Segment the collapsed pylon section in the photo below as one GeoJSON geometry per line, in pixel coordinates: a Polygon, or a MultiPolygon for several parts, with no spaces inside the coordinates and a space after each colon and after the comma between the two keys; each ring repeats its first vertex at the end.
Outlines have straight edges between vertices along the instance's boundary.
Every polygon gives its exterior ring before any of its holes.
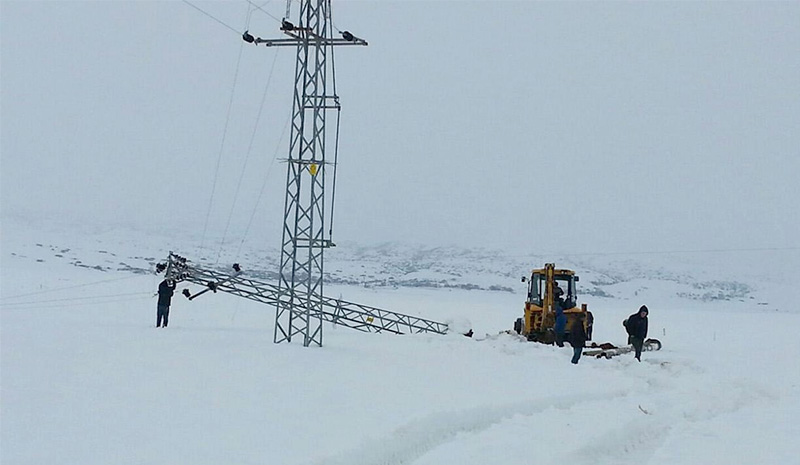
{"type": "MultiPolygon", "coordinates": [[[[172,279],[178,282],[189,282],[204,287],[202,291],[186,296],[191,300],[209,291],[227,293],[276,307],[280,303],[287,304],[290,300],[288,293],[280,290],[278,286],[247,277],[238,264],[233,267],[233,273],[199,267],[183,257],[170,253],[165,270],[166,279],[172,279]]],[[[409,334],[424,333],[445,334],[448,330],[447,324],[414,316],[324,296],[319,296],[319,300],[322,304],[322,319],[331,323],[366,332],[386,332],[396,334],[409,334]]]]}

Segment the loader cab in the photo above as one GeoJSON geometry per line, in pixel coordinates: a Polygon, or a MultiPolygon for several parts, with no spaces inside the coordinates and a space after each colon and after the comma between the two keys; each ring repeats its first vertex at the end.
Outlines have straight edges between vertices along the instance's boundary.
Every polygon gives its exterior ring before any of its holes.
{"type": "MultiPolygon", "coordinates": [[[[576,283],[580,280],[576,275],[556,274],[553,279],[553,288],[559,287],[563,292],[561,296],[564,300],[564,308],[572,308],[576,306],[577,300],[577,287],[576,283]]],[[[538,307],[542,307],[545,302],[545,295],[547,291],[547,277],[546,273],[537,270],[532,273],[528,283],[528,302],[538,307]]]]}
{"type": "MultiPolygon", "coordinates": [[[[572,270],[556,268],[554,263],[546,263],[544,268],[532,270],[531,274],[521,279],[528,284],[527,293],[523,316],[514,322],[514,331],[532,341],[550,344],[554,343],[556,318],[562,311],[566,319],[566,328],[570,328],[574,321],[588,312],[586,304],[577,307],[577,283],[579,279],[572,270]]],[[[565,335],[570,331],[566,329],[565,335]]]]}

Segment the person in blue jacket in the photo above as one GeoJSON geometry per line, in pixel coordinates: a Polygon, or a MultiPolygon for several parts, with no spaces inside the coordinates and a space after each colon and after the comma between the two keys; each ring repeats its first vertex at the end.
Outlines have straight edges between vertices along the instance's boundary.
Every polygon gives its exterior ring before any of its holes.
{"type": "Polygon", "coordinates": [[[556,303],[555,306],[555,323],[554,328],[555,338],[555,342],[558,347],[564,347],[564,335],[566,327],[567,318],[564,312],[563,305],[556,303]]]}
{"type": "Polygon", "coordinates": [[[564,347],[564,335],[566,328],[567,319],[564,310],[565,302],[563,298],[563,291],[557,282],[553,282],[553,289],[554,294],[553,303],[555,317],[554,332],[555,342],[558,347],[564,347]]]}

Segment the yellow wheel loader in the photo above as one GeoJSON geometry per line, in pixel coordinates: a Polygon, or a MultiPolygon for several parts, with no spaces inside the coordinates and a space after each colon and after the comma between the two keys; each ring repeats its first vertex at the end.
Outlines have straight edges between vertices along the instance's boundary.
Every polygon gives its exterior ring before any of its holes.
{"type": "MultiPolygon", "coordinates": [[[[554,264],[548,263],[541,269],[532,270],[530,277],[523,277],[522,282],[528,282],[528,288],[523,317],[515,320],[514,331],[532,341],[548,344],[568,339],[570,330],[576,319],[582,319],[588,342],[592,340],[593,314],[587,310],[587,304],[577,305],[577,284],[579,278],[574,271],[566,269],[556,269],[554,264]],[[563,312],[562,324],[563,334],[557,335],[556,315],[563,312]]],[[[621,347],[608,343],[598,344],[592,342],[582,354],[603,358],[608,358],[633,351],[633,347],[629,345],[621,347]]],[[[661,350],[662,344],[658,339],[645,339],[642,350],[649,351],[661,350]]]]}
{"type": "Polygon", "coordinates": [[[549,263],[542,268],[532,270],[530,277],[523,277],[522,282],[528,282],[528,290],[524,310],[524,316],[517,319],[514,325],[514,330],[529,340],[549,344],[556,342],[557,333],[556,315],[562,311],[566,318],[563,324],[563,331],[564,341],[568,337],[570,328],[575,320],[583,316],[583,323],[588,339],[591,340],[593,318],[586,305],[577,306],[577,284],[579,278],[574,271],[566,269],[556,269],[555,264],[549,263]]]}

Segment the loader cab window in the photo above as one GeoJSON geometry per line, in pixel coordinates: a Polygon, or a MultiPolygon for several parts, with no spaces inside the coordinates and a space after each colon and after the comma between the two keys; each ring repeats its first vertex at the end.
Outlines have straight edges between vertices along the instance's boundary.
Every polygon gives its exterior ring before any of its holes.
{"type": "Polygon", "coordinates": [[[545,276],[540,274],[534,273],[529,281],[528,298],[529,302],[535,305],[539,306],[543,306],[543,300],[544,294],[546,287],[546,283],[545,276]]]}
{"type": "MultiPolygon", "coordinates": [[[[577,300],[577,290],[576,285],[577,277],[566,275],[557,275],[554,279],[554,290],[557,287],[562,290],[560,295],[564,302],[564,308],[571,308],[575,307],[577,300]]],[[[543,274],[533,273],[528,284],[528,301],[533,304],[539,306],[543,306],[545,292],[547,287],[546,275],[543,274]]]]}
{"type": "Polygon", "coordinates": [[[564,308],[572,308],[576,306],[577,298],[577,293],[576,284],[577,278],[572,276],[555,276],[555,282],[563,292],[561,296],[564,300],[564,308]]]}

